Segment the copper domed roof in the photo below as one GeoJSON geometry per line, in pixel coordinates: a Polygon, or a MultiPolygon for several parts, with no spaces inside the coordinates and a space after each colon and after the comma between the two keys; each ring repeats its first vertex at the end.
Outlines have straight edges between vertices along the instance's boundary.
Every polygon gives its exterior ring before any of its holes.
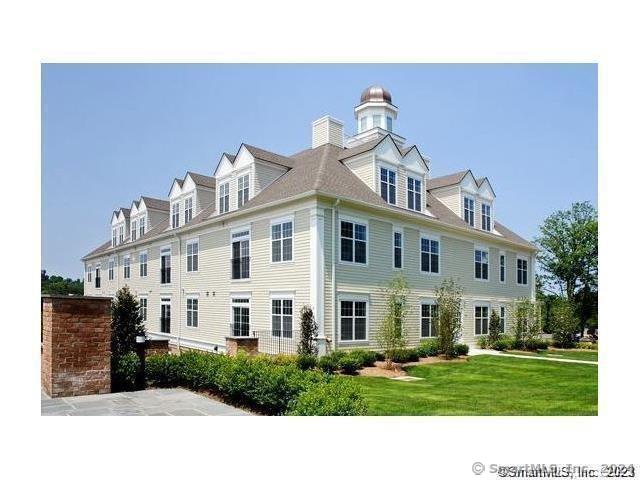
{"type": "Polygon", "coordinates": [[[390,92],[380,86],[370,86],[363,91],[361,95],[361,103],[372,102],[383,102],[392,103],[392,100],[390,92]]]}

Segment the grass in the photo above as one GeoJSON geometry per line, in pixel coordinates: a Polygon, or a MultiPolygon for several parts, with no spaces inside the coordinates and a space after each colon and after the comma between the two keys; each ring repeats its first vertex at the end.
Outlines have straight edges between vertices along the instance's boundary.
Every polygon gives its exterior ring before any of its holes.
{"type": "Polygon", "coordinates": [[[358,377],[354,379],[361,386],[369,407],[369,415],[597,415],[597,365],[561,363],[482,355],[473,357],[464,363],[444,363],[412,367],[408,369],[408,374],[423,379],[409,382],[372,377],[358,377]]]}
{"type": "Polygon", "coordinates": [[[509,351],[505,353],[520,355],[531,356],[539,356],[553,358],[573,359],[577,360],[598,361],[598,351],[586,350],[573,350],[551,349],[550,350],[533,352],[509,351]]]}

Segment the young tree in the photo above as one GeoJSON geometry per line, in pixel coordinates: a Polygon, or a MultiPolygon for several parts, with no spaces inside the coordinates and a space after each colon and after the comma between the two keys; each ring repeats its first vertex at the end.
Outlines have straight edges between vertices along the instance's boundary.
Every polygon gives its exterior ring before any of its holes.
{"type": "Polygon", "coordinates": [[[403,276],[399,274],[390,280],[386,287],[383,290],[386,300],[386,311],[381,323],[378,327],[376,335],[376,340],[378,347],[384,352],[387,368],[392,368],[392,359],[396,351],[403,349],[406,345],[405,332],[405,323],[410,310],[407,298],[410,292],[407,281],[403,276]]]}
{"type": "Polygon", "coordinates": [[[579,295],[580,291],[597,293],[598,279],[598,222],[596,209],[588,202],[579,202],[573,204],[569,210],[555,212],[546,219],[540,227],[540,236],[534,240],[539,249],[537,257],[540,266],[544,274],[542,280],[557,286],[561,294],[577,307],[577,311],[581,314],[580,322],[582,330],[591,316],[591,309],[576,304],[585,301],[591,301],[589,295],[583,296],[579,295]]]}
{"type": "Polygon", "coordinates": [[[316,356],[318,353],[318,348],[315,340],[318,335],[318,328],[314,318],[313,310],[310,307],[305,305],[300,309],[300,317],[301,339],[298,345],[298,353],[301,355],[309,355],[316,356]]]}
{"type": "Polygon", "coordinates": [[[136,343],[136,336],[146,334],[142,317],[139,311],[139,304],[126,285],[116,293],[116,299],[112,302],[111,341],[111,346],[112,358],[119,357],[127,353],[135,351],[136,343]]]}
{"type": "Polygon", "coordinates": [[[438,337],[439,351],[448,358],[452,358],[456,356],[455,351],[455,345],[461,333],[462,289],[453,279],[445,279],[436,291],[437,303],[438,337]]]}
{"type": "Polygon", "coordinates": [[[488,345],[492,346],[498,341],[501,329],[500,327],[501,321],[500,317],[496,310],[492,309],[490,318],[489,322],[489,326],[488,345]]]}
{"type": "Polygon", "coordinates": [[[557,346],[564,348],[569,348],[575,346],[575,335],[579,327],[579,320],[576,316],[575,308],[570,300],[562,298],[557,298],[553,303],[551,310],[553,338],[557,346]]]}
{"type": "Polygon", "coordinates": [[[510,314],[513,319],[512,329],[512,333],[514,337],[514,347],[519,349],[525,347],[530,341],[538,338],[541,332],[540,309],[537,303],[532,301],[529,298],[523,297],[514,301],[510,307],[510,314]]]}

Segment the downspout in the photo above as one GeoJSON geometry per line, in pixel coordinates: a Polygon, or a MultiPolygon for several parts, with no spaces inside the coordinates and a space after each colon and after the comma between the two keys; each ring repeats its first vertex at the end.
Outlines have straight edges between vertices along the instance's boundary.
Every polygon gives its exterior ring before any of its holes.
{"type": "Polygon", "coordinates": [[[336,276],[335,272],[336,264],[336,253],[335,249],[336,231],[336,215],[338,207],[340,203],[340,199],[336,199],[332,209],[332,227],[331,231],[332,239],[332,250],[331,248],[332,256],[331,264],[332,270],[332,304],[333,336],[333,350],[337,350],[338,336],[338,322],[336,316],[336,276]]]}

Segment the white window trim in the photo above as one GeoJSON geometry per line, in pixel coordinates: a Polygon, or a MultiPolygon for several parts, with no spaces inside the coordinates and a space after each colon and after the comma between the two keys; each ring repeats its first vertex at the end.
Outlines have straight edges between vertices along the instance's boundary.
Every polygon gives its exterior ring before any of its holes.
{"type": "Polygon", "coordinates": [[[422,339],[430,339],[437,338],[437,336],[422,336],[422,305],[437,305],[437,300],[434,298],[424,298],[426,299],[421,299],[420,303],[419,320],[418,331],[419,329],[419,338],[422,339]]]}
{"type": "Polygon", "coordinates": [[[231,334],[233,326],[233,306],[247,306],[249,310],[249,336],[251,336],[252,330],[252,322],[251,293],[247,292],[239,292],[235,293],[230,293],[229,321],[228,327],[229,329],[229,334],[231,334]],[[234,301],[239,299],[243,300],[246,299],[249,301],[245,303],[237,303],[234,301]]]}
{"type": "Polygon", "coordinates": [[[493,204],[485,201],[481,201],[480,204],[480,228],[482,231],[491,232],[493,231],[493,204]],[[489,220],[488,231],[483,228],[482,229],[483,217],[484,217],[482,209],[483,209],[483,206],[488,206],[490,211],[489,220]]]}
{"type": "MultiPolygon", "coordinates": [[[[338,327],[337,335],[338,343],[343,345],[354,344],[362,344],[369,343],[370,330],[370,312],[371,304],[369,295],[357,294],[350,294],[344,293],[338,295],[337,311],[338,327]],[[341,340],[341,324],[342,320],[341,311],[341,301],[362,302],[366,302],[366,338],[357,340],[341,340]]],[[[355,323],[354,325],[354,337],[355,335],[355,323]]]]}
{"type": "Polygon", "coordinates": [[[421,231],[419,236],[418,243],[419,262],[418,267],[420,273],[424,275],[433,276],[441,276],[442,272],[442,244],[440,236],[432,234],[425,233],[421,231]],[[438,273],[428,272],[422,270],[422,239],[433,240],[438,241],[438,273]]]}
{"type": "Polygon", "coordinates": [[[140,304],[140,300],[144,299],[146,302],[145,314],[146,318],[142,321],[147,322],[148,320],[149,307],[148,294],[144,293],[146,294],[139,294],[138,297],[139,304],[140,304]]]}
{"type": "MultiPolygon", "coordinates": [[[[251,193],[252,177],[251,172],[252,170],[250,166],[249,168],[243,169],[243,171],[237,173],[235,177],[236,187],[236,208],[240,208],[242,206],[246,205],[251,199],[251,193]],[[247,199],[241,206],[238,201],[238,197],[240,192],[239,184],[240,180],[245,177],[247,177],[247,182],[246,186],[247,194],[247,199]]],[[[241,189],[244,190],[245,188],[241,189]]]]}
{"type": "MultiPolygon", "coordinates": [[[[424,199],[423,188],[425,184],[423,177],[415,174],[418,172],[411,172],[412,174],[409,173],[409,170],[407,170],[406,183],[406,191],[405,208],[410,211],[417,211],[422,212],[426,209],[423,207],[424,199]],[[419,181],[421,185],[420,188],[420,209],[413,209],[409,208],[409,201],[408,203],[409,195],[409,185],[408,181],[409,177],[415,181],[419,181]]],[[[415,193],[415,190],[410,191],[415,193]]],[[[414,205],[415,203],[415,197],[414,199],[414,205]]]]}
{"type": "Polygon", "coordinates": [[[491,261],[490,250],[488,247],[481,245],[474,245],[473,260],[473,276],[474,280],[481,282],[486,282],[484,283],[490,282],[491,277],[490,270],[491,261]],[[487,279],[477,278],[475,274],[475,255],[476,251],[486,252],[487,256],[487,279]]]}
{"type": "Polygon", "coordinates": [[[231,178],[227,178],[219,184],[217,197],[218,197],[216,206],[218,214],[222,214],[227,213],[231,211],[231,191],[230,186],[231,178]],[[220,200],[226,196],[228,199],[228,208],[223,212],[220,208],[220,200]],[[223,190],[226,185],[226,191],[227,191],[226,195],[223,195],[223,190]]]}
{"type": "Polygon", "coordinates": [[[165,334],[172,335],[172,333],[161,332],[162,306],[164,304],[169,305],[170,309],[170,316],[169,320],[170,332],[171,330],[171,325],[173,322],[174,318],[172,302],[172,298],[163,293],[160,299],[160,305],[158,321],[159,321],[158,330],[161,334],[165,334]]]}
{"type": "Polygon", "coordinates": [[[200,301],[199,294],[187,294],[185,297],[185,327],[194,330],[198,330],[200,326],[200,301]],[[198,317],[197,322],[197,326],[188,325],[188,300],[198,300],[198,306],[197,313],[198,317]]]}
{"type": "Polygon", "coordinates": [[[382,161],[378,161],[378,184],[380,197],[382,198],[382,174],[381,170],[384,168],[388,171],[394,172],[395,176],[395,185],[394,183],[395,191],[395,202],[386,201],[387,204],[397,206],[398,200],[398,190],[399,178],[398,171],[397,167],[382,161]]]}
{"type": "Polygon", "coordinates": [[[475,196],[467,194],[463,192],[462,194],[461,211],[461,217],[464,222],[468,225],[474,228],[477,228],[476,209],[476,200],[475,196]],[[473,209],[469,210],[473,213],[473,225],[469,223],[465,220],[465,211],[466,211],[464,203],[465,203],[465,199],[470,199],[473,203],[473,209]]]}
{"type": "Polygon", "coordinates": [[[176,229],[180,227],[180,220],[181,214],[180,216],[181,206],[181,202],[179,199],[171,203],[170,208],[170,213],[171,225],[172,229],[176,229]],[[175,226],[173,225],[174,211],[174,207],[177,206],[177,225],[175,226]]]}
{"type": "Polygon", "coordinates": [[[504,284],[506,283],[507,275],[507,258],[506,253],[505,251],[501,251],[499,252],[498,261],[498,277],[499,283],[504,284]],[[504,280],[501,279],[501,273],[500,258],[503,257],[504,259],[504,280]]]}
{"type": "Polygon", "coordinates": [[[499,317],[503,308],[504,310],[504,328],[502,332],[499,333],[506,334],[507,330],[508,308],[507,310],[507,306],[501,303],[499,304],[498,305],[498,313],[499,317]]]}
{"type": "Polygon", "coordinates": [[[148,263],[149,261],[148,256],[148,252],[147,250],[143,250],[138,253],[138,274],[139,278],[144,278],[148,277],[148,263]],[[147,266],[146,269],[146,275],[142,276],[140,274],[140,265],[142,264],[141,259],[140,261],[142,255],[146,255],[146,262],[145,262],[147,266]]]}
{"type": "Polygon", "coordinates": [[[173,267],[172,250],[171,245],[167,245],[169,246],[164,246],[160,247],[159,252],[159,256],[158,258],[160,271],[162,267],[162,257],[168,254],[170,261],[170,266],[172,273],[170,280],[172,281],[165,283],[160,283],[159,281],[160,288],[164,288],[173,284],[173,267]]]}
{"type": "Polygon", "coordinates": [[[522,287],[528,288],[530,285],[530,268],[531,262],[529,257],[522,255],[517,255],[515,264],[516,268],[516,285],[522,287]],[[527,276],[526,274],[527,283],[519,283],[518,280],[518,268],[517,261],[518,259],[527,261],[527,276]]]}
{"type": "Polygon", "coordinates": [[[186,218],[186,210],[187,200],[191,200],[191,218],[189,221],[193,220],[194,216],[195,208],[195,197],[194,193],[190,193],[190,194],[184,197],[183,208],[182,206],[183,216],[183,224],[187,224],[188,222],[186,218]]]}
{"type": "Polygon", "coordinates": [[[404,254],[405,252],[405,236],[403,227],[398,227],[394,226],[392,229],[392,238],[391,261],[391,265],[394,270],[403,270],[405,266],[404,254]],[[401,267],[399,268],[395,266],[395,234],[400,232],[401,236],[401,267]]]}
{"type": "Polygon", "coordinates": [[[194,238],[190,238],[185,241],[185,273],[190,275],[193,274],[197,274],[199,270],[200,260],[199,236],[194,238]],[[188,259],[189,255],[187,254],[188,250],[186,246],[196,244],[197,244],[198,248],[198,254],[197,252],[198,262],[198,268],[194,270],[188,271],[188,259]]]}
{"type": "Polygon", "coordinates": [[[235,283],[245,283],[251,281],[251,273],[252,269],[251,264],[252,242],[252,233],[251,224],[240,227],[235,227],[229,230],[229,236],[230,241],[229,246],[229,276],[230,282],[235,283]],[[232,276],[233,274],[231,261],[233,260],[233,245],[234,241],[242,240],[245,237],[241,237],[234,239],[233,235],[240,232],[244,232],[244,230],[248,232],[247,236],[249,241],[249,274],[248,278],[233,279],[232,276]]]}
{"type": "MultiPolygon", "coordinates": [[[[273,338],[273,321],[272,319],[273,315],[273,311],[272,300],[292,300],[292,332],[296,331],[295,330],[296,313],[296,307],[295,298],[294,294],[290,293],[286,293],[270,293],[269,309],[270,315],[269,313],[270,329],[271,335],[273,338]]],[[[278,338],[289,338],[287,337],[275,337],[278,338]]]]}
{"type": "Polygon", "coordinates": [[[473,323],[474,337],[479,337],[488,335],[488,330],[490,321],[491,313],[491,303],[487,301],[475,301],[473,304],[473,323]],[[475,319],[476,321],[475,312],[475,307],[487,307],[487,334],[476,333],[475,326],[475,319]]]}
{"type": "Polygon", "coordinates": [[[130,254],[128,254],[123,256],[123,260],[122,264],[123,268],[123,279],[131,279],[131,258],[130,254]],[[125,274],[125,269],[127,266],[127,261],[128,263],[129,270],[129,274],[127,277],[125,274]]]}
{"type": "Polygon", "coordinates": [[[283,217],[275,218],[270,220],[269,231],[269,254],[270,264],[273,265],[289,264],[294,263],[295,259],[295,224],[294,215],[291,215],[283,217]],[[275,262],[273,260],[273,254],[272,247],[273,243],[272,232],[272,226],[279,224],[288,223],[286,222],[291,222],[292,226],[292,256],[291,260],[283,260],[275,262]]]}
{"type": "MultiPolygon", "coordinates": [[[[370,229],[368,220],[364,220],[360,218],[344,215],[339,215],[337,229],[337,242],[338,264],[361,267],[367,267],[369,264],[370,254],[369,250],[370,236],[370,229]],[[342,260],[341,249],[341,222],[343,221],[366,226],[366,238],[365,242],[366,246],[366,263],[361,263],[355,262],[355,246],[354,249],[354,260],[350,262],[342,260]]],[[[354,236],[355,234],[355,228],[354,230],[354,236]]],[[[353,239],[355,242],[355,237],[353,239]]]]}

